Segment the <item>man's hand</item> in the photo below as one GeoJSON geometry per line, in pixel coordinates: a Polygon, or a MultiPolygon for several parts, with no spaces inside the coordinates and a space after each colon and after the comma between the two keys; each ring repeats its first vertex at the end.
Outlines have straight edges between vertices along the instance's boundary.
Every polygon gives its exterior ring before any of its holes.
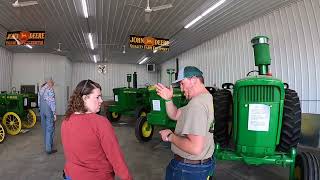
{"type": "Polygon", "coordinates": [[[162,98],[166,100],[171,100],[173,96],[173,89],[171,85],[170,88],[165,87],[163,84],[159,83],[157,83],[156,85],[155,83],[156,90],[158,95],[162,98]]]}
{"type": "Polygon", "coordinates": [[[164,130],[159,131],[159,132],[161,135],[163,141],[167,142],[171,142],[172,137],[171,139],[170,136],[171,138],[174,134],[170,129],[166,129],[164,130]]]}
{"type": "Polygon", "coordinates": [[[57,119],[56,115],[54,113],[54,121],[58,120],[57,119]]]}

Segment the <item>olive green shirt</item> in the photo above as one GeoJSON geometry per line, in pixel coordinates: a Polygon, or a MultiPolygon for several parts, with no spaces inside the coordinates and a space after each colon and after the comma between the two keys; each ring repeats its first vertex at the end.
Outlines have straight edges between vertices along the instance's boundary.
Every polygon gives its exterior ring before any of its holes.
{"type": "Polygon", "coordinates": [[[177,121],[175,130],[175,134],[182,136],[186,136],[187,134],[203,136],[205,137],[204,147],[202,152],[198,155],[194,155],[187,153],[183,151],[172,143],[171,150],[176,154],[184,158],[192,160],[201,160],[206,159],[212,157],[214,150],[214,143],[213,134],[209,132],[210,127],[213,122],[214,118],[213,99],[211,93],[204,93],[192,98],[186,106],[180,108],[181,114],[177,121]]]}

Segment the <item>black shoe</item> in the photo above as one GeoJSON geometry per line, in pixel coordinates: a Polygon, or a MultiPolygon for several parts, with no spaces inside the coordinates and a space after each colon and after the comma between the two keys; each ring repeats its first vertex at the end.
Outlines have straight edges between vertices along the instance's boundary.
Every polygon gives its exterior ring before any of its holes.
{"type": "Polygon", "coordinates": [[[49,154],[49,155],[57,152],[57,150],[52,150],[49,152],[46,153],[49,154]]]}

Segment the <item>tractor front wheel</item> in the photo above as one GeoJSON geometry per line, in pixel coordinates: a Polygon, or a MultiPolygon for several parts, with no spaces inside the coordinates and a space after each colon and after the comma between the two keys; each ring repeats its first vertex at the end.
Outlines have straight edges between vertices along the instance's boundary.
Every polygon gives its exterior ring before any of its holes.
{"type": "Polygon", "coordinates": [[[284,152],[288,152],[293,148],[297,147],[297,145],[300,139],[301,133],[301,108],[299,98],[297,93],[293,90],[289,89],[285,89],[285,94],[284,107],[282,121],[281,133],[280,142],[278,146],[278,150],[284,152]]]}
{"type": "Polygon", "coordinates": [[[135,118],[137,119],[142,116],[145,117],[147,116],[148,111],[143,107],[138,107],[137,109],[136,107],[135,114],[135,118]]]}
{"type": "Polygon", "coordinates": [[[297,155],[295,163],[295,175],[294,175],[296,180],[319,180],[320,178],[320,169],[319,162],[315,155],[312,154],[308,152],[302,152],[297,155]]]}
{"type": "Polygon", "coordinates": [[[230,111],[232,108],[232,96],[230,91],[225,89],[222,89],[213,94],[214,110],[214,135],[214,140],[215,142],[220,144],[220,146],[224,148],[228,145],[229,141],[229,135],[228,130],[229,132],[229,126],[228,124],[231,119],[230,111]]]}
{"type": "Polygon", "coordinates": [[[16,113],[12,112],[7,112],[3,117],[2,122],[8,134],[13,135],[17,135],[21,130],[21,120],[19,116],[16,113]]]}
{"type": "Polygon", "coordinates": [[[121,115],[120,113],[115,112],[111,112],[107,111],[106,114],[107,117],[109,121],[114,122],[118,121],[120,119],[121,115]]]}
{"type": "Polygon", "coordinates": [[[135,133],[137,139],[141,142],[146,142],[152,139],[154,129],[153,125],[148,124],[147,117],[143,116],[142,116],[138,118],[136,122],[135,133]]]}
{"type": "Polygon", "coordinates": [[[28,111],[26,119],[23,121],[22,122],[22,127],[25,128],[32,128],[36,123],[36,115],[32,109],[28,109],[28,111]]]}
{"type": "Polygon", "coordinates": [[[4,141],[5,137],[5,131],[2,125],[0,123],[0,143],[2,143],[4,141]]]}

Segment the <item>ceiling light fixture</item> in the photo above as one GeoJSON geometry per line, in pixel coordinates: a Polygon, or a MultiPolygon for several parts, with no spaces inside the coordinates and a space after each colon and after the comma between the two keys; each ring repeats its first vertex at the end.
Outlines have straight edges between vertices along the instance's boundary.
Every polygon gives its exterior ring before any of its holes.
{"type": "Polygon", "coordinates": [[[92,33],[89,33],[88,36],[91,49],[94,50],[93,40],[92,33]]]}
{"type": "Polygon", "coordinates": [[[127,46],[123,45],[123,49],[122,53],[125,54],[126,53],[126,49],[124,48],[127,46]]]}
{"type": "Polygon", "coordinates": [[[27,44],[25,46],[31,49],[33,48],[31,45],[27,44]]]}
{"type": "Polygon", "coordinates": [[[221,0],[219,1],[210,7],[200,15],[193,20],[185,26],[183,27],[186,29],[193,25],[194,24],[202,18],[218,7],[226,1],[227,0],[221,0]]]}
{"type": "Polygon", "coordinates": [[[97,63],[97,59],[96,55],[93,55],[94,62],[97,63]]]}
{"type": "Polygon", "coordinates": [[[138,63],[138,64],[142,64],[148,60],[149,58],[150,57],[143,56],[141,59],[143,60],[139,60],[138,63]]]}
{"type": "Polygon", "coordinates": [[[81,3],[82,1],[82,7],[85,19],[86,18],[88,18],[88,11],[87,7],[86,0],[82,0],[81,3]]]}

